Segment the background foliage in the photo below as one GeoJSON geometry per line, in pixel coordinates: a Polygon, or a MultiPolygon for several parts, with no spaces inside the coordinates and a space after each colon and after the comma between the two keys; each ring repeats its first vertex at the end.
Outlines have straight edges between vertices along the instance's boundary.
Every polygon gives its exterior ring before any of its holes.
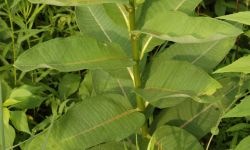
{"type": "Polygon", "coordinates": [[[250,141],[249,135],[250,127],[249,120],[250,112],[249,85],[250,59],[249,55],[250,43],[250,26],[249,0],[195,0],[189,1],[173,0],[137,1],[135,21],[137,28],[132,30],[127,19],[129,9],[127,0],[103,0],[101,5],[98,0],[92,1],[75,1],[71,3],[66,0],[45,1],[44,5],[38,0],[0,0],[0,74],[1,84],[0,88],[1,110],[1,130],[0,140],[4,142],[0,146],[9,149],[91,149],[113,150],[126,149],[171,149],[175,150],[206,149],[221,150],[225,149],[248,150],[250,141]],[[135,88],[131,79],[132,67],[136,62],[132,59],[130,39],[130,33],[139,37],[138,41],[142,86],[135,88]],[[137,107],[136,101],[139,95],[148,105],[142,113],[137,107]],[[146,121],[149,133],[146,137],[142,135],[140,129],[146,121]]]}

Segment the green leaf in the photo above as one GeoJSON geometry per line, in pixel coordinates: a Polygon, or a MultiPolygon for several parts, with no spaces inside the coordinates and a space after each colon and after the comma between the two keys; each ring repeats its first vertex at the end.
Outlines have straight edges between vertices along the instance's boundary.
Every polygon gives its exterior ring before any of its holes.
{"type": "Polygon", "coordinates": [[[108,95],[102,95],[85,99],[84,101],[77,104],[72,108],[63,116],[59,120],[55,121],[51,128],[47,129],[50,130],[39,135],[28,144],[26,145],[25,149],[29,150],[46,148],[46,150],[53,150],[58,149],[58,150],[81,149],[86,149],[102,143],[113,141],[118,141],[123,139],[127,137],[136,132],[143,124],[145,119],[143,114],[137,112],[137,110],[132,108],[128,101],[123,97],[119,95],[110,94],[108,95]]]}
{"type": "Polygon", "coordinates": [[[3,104],[4,107],[6,107],[16,104],[20,102],[19,100],[11,99],[7,99],[3,104]]]}
{"type": "Polygon", "coordinates": [[[148,35],[144,35],[144,37],[142,39],[141,44],[142,42],[141,54],[140,58],[142,59],[145,53],[152,51],[155,47],[162,44],[163,42],[164,44],[164,41],[160,39],[156,38],[155,38],[152,36],[148,35]]]}
{"type": "Polygon", "coordinates": [[[218,16],[225,15],[226,11],[227,8],[225,4],[225,0],[217,0],[215,4],[215,7],[214,7],[216,15],[218,16]]]}
{"type": "Polygon", "coordinates": [[[90,71],[88,71],[86,75],[85,73],[84,79],[81,83],[79,89],[79,96],[83,99],[92,95],[93,91],[93,85],[92,76],[90,71]]]}
{"type": "Polygon", "coordinates": [[[180,91],[168,90],[164,90],[152,88],[147,89],[147,88],[145,89],[136,89],[135,92],[142,97],[151,104],[159,108],[163,108],[176,106],[177,105],[184,101],[186,98],[190,98],[194,100],[197,100],[198,98],[195,94],[189,91],[180,91]]]}
{"type": "MultiPolygon", "coordinates": [[[[117,78],[113,76],[109,72],[102,70],[98,69],[100,70],[90,70],[85,77],[87,77],[82,83],[79,90],[79,94],[83,99],[87,97],[92,96],[99,95],[107,93],[113,93],[122,95],[131,101],[131,104],[134,104],[134,94],[130,91],[134,88],[133,83],[134,82],[130,79],[122,78],[117,78]]],[[[122,70],[121,73],[124,73],[122,70]]]]}
{"type": "Polygon", "coordinates": [[[30,133],[30,132],[27,119],[26,113],[23,111],[10,111],[10,119],[13,125],[17,130],[28,133],[29,135],[30,133]]]}
{"type": "Polygon", "coordinates": [[[161,87],[163,91],[168,89],[173,90],[188,91],[192,91],[199,95],[212,95],[216,90],[217,89],[221,87],[220,83],[219,83],[211,77],[204,71],[187,62],[175,61],[174,60],[170,61],[163,61],[162,59],[158,59],[156,58],[153,62],[150,70],[149,77],[146,83],[145,88],[156,88],[161,89],[161,87]]]}
{"type": "Polygon", "coordinates": [[[202,68],[208,72],[212,72],[212,71],[224,58],[228,53],[232,47],[233,47],[235,42],[235,38],[228,38],[230,39],[226,39],[213,42],[201,43],[197,43],[181,44],[177,43],[164,50],[163,52],[158,55],[159,59],[165,60],[174,59],[174,60],[187,61],[193,64],[202,68]]]}
{"type": "Polygon", "coordinates": [[[2,111],[3,115],[3,121],[4,125],[9,125],[10,113],[9,109],[3,107],[3,113],[2,111]]]}
{"type": "Polygon", "coordinates": [[[191,0],[193,1],[185,0],[167,0],[169,1],[163,0],[158,0],[156,1],[151,1],[147,2],[149,7],[147,9],[147,19],[154,17],[158,14],[156,13],[162,13],[166,12],[170,10],[171,11],[180,11],[189,14],[191,14],[193,11],[198,5],[202,0],[191,0]]]}
{"type": "Polygon", "coordinates": [[[164,149],[171,150],[201,150],[203,149],[201,145],[197,139],[194,136],[183,129],[177,127],[171,126],[162,126],[156,130],[151,138],[148,150],[158,149],[166,150],[164,149]]]}
{"type": "Polygon", "coordinates": [[[128,93],[129,89],[133,88],[133,81],[130,79],[123,79],[115,78],[108,73],[108,72],[101,70],[94,70],[92,71],[91,71],[93,83],[93,89],[94,89],[96,94],[101,94],[109,92],[113,93],[117,93],[126,96],[128,93]]]}
{"type": "Polygon", "coordinates": [[[215,126],[220,115],[220,112],[212,105],[214,104],[202,104],[194,101],[188,100],[176,106],[171,108],[165,109],[159,113],[159,114],[155,119],[153,124],[151,130],[154,130],[159,127],[165,124],[171,125],[183,128],[194,135],[199,139],[200,139],[208,133],[210,132],[211,128],[215,126]]]}
{"type": "Polygon", "coordinates": [[[181,12],[173,11],[167,11],[163,13],[158,13],[151,19],[146,22],[140,31],[135,31],[153,36],[161,39],[166,40],[172,41],[180,43],[199,43],[204,42],[215,41],[226,38],[231,37],[235,37],[242,33],[241,30],[228,23],[211,18],[207,17],[192,17],[185,14],[181,12]],[[162,21],[166,19],[169,21],[162,21]]]}
{"type": "Polygon", "coordinates": [[[69,0],[29,0],[30,2],[35,3],[42,3],[51,5],[64,6],[72,6],[85,5],[94,4],[111,3],[125,3],[128,1],[126,0],[73,0],[75,1],[69,0]]]}
{"type": "Polygon", "coordinates": [[[1,84],[2,96],[3,101],[5,101],[9,96],[11,92],[11,88],[5,80],[1,80],[1,84]]]}
{"type": "Polygon", "coordinates": [[[127,27],[128,23],[128,18],[127,13],[125,9],[122,5],[116,4],[106,4],[102,5],[97,5],[85,6],[77,7],[76,10],[76,17],[78,25],[82,34],[84,35],[88,35],[98,40],[108,42],[118,43],[125,51],[129,52],[130,47],[129,34],[127,27]]]}
{"type": "Polygon", "coordinates": [[[248,56],[246,56],[242,57],[231,64],[222,68],[219,69],[214,72],[214,73],[218,73],[233,72],[238,72],[247,73],[245,74],[250,73],[250,55],[248,56]]]}
{"type": "MultiPolygon", "coordinates": [[[[6,147],[8,148],[12,146],[13,146],[14,140],[16,135],[15,132],[14,128],[10,125],[9,124],[7,125],[4,124],[4,128],[5,142],[6,147]]],[[[2,136],[0,136],[0,140],[2,140],[2,136]]],[[[0,143],[0,148],[2,147],[0,143]]],[[[0,126],[2,129],[1,125],[0,126]]]]}
{"type": "Polygon", "coordinates": [[[236,150],[245,150],[249,149],[250,145],[250,136],[247,137],[240,141],[240,142],[235,149],[236,150]]]}
{"type": "Polygon", "coordinates": [[[235,117],[245,117],[250,116],[250,96],[249,96],[245,97],[245,98],[241,100],[241,103],[237,105],[228,112],[223,116],[224,118],[235,117]]]}
{"type": "Polygon", "coordinates": [[[139,94],[155,106],[160,107],[160,108],[173,106],[178,104],[184,100],[188,97],[200,96],[207,95],[212,95],[217,89],[221,87],[221,86],[217,81],[210,77],[207,73],[202,70],[191,64],[186,62],[176,61],[166,61],[162,59],[155,59],[152,64],[145,87],[142,92],[138,93],[139,94]],[[178,96],[178,101],[177,99],[178,96]]]}
{"type": "MultiPolygon", "coordinates": [[[[9,98],[5,101],[9,103],[7,104],[12,104],[11,107],[13,107],[21,109],[29,109],[37,107],[41,105],[41,104],[45,99],[39,95],[38,96],[38,92],[42,91],[42,88],[38,87],[28,86],[29,85],[24,85],[18,88],[13,89],[9,97],[9,98]]],[[[5,102],[4,104],[8,106],[5,102]]]]}
{"type": "Polygon", "coordinates": [[[59,94],[62,99],[66,98],[71,95],[77,91],[80,83],[81,78],[80,75],[72,74],[66,74],[66,76],[65,74],[59,84],[59,94]]]}
{"type": "Polygon", "coordinates": [[[125,142],[108,142],[110,143],[101,144],[92,148],[91,148],[87,150],[136,150],[136,147],[133,145],[129,143],[125,142]]]}
{"type": "Polygon", "coordinates": [[[3,41],[8,39],[11,38],[11,31],[6,22],[0,17],[0,41],[3,41]]]}
{"type": "Polygon", "coordinates": [[[81,84],[79,91],[79,95],[85,97],[107,93],[114,93],[124,95],[125,97],[130,93],[130,89],[134,88],[133,87],[133,81],[130,79],[122,79],[113,77],[110,73],[103,70],[91,70],[85,75],[85,79],[84,80],[81,84]]]}
{"type": "Polygon", "coordinates": [[[163,0],[158,0],[154,1],[147,1],[141,6],[143,7],[139,7],[139,19],[138,23],[143,23],[148,20],[156,16],[156,14],[171,11],[180,11],[188,14],[192,14],[195,9],[201,1],[202,0],[194,0],[190,1],[186,0],[167,0],[169,1],[163,0]]]}
{"type": "MultiPolygon", "coordinates": [[[[5,139],[5,144],[7,148],[12,146],[14,142],[15,136],[15,131],[11,125],[9,125],[10,112],[9,111],[7,108],[3,108],[3,118],[4,124],[3,124],[5,139]]],[[[2,148],[2,144],[1,146],[2,143],[0,142],[0,148],[2,148]]],[[[1,142],[2,140],[2,136],[0,136],[0,140],[1,142]]],[[[2,126],[0,123],[0,127],[2,130],[2,126]]]]}
{"type": "Polygon", "coordinates": [[[37,132],[45,130],[50,124],[52,122],[53,116],[48,116],[50,117],[46,117],[43,121],[38,124],[33,128],[32,129],[32,133],[37,133],[37,132]]]}
{"type": "Polygon", "coordinates": [[[250,124],[248,123],[236,123],[238,124],[234,125],[227,129],[227,132],[239,132],[240,130],[249,129],[250,128],[250,124]]]}
{"type": "MultiPolygon", "coordinates": [[[[163,13],[163,12],[171,10],[184,12],[190,14],[193,12],[196,7],[201,1],[202,0],[194,0],[190,1],[186,0],[158,0],[156,1],[146,1],[141,8],[142,9],[139,8],[140,14],[138,19],[138,23],[141,26],[147,21],[153,18],[154,18],[157,13],[163,13]]],[[[142,47],[142,54],[149,51],[153,50],[154,47],[163,43],[164,41],[161,40],[149,35],[148,35],[144,37],[143,36],[142,47]]]]}
{"type": "Polygon", "coordinates": [[[133,65],[132,61],[130,60],[119,46],[112,44],[102,43],[98,42],[94,39],[82,36],[72,36],[67,38],[59,38],[55,39],[39,44],[28,50],[18,57],[17,61],[15,62],[14,66],[21,70],[25,72],[40,68],[50,68],[58,70],[62,72],[67,72],[80,70],[85,69],[92,69],[103,68],[110,69],[123,68],[133,65]]]}
{"type": "Polygon", "coordinates": [[[242,12],[234,13],[233,14],[222,16],[216,18],[228,20],[230,21],[233,21],[244,24],[249,25],[250,25],[250,11],[246,11],[242,12]]]}

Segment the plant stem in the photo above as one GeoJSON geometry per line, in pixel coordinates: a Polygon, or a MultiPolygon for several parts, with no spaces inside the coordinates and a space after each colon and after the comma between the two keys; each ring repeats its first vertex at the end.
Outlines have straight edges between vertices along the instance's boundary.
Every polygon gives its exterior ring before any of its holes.
{"type": "Polygon", "coordinates": [[[5,141],[4,128],[3,113],[3,105],[2,94],[2,90],[1,79],[0,81],[0,121],[1,133],[2,139],[1,143],[2,147],[0,147],[1,149],[5,150],[6,146],[5,145],[5,141]]]}
{"type": "MultiPolygon", "coordinates": [[[[141,88],[142,84],[141,83],[140,66],[140,52],[138,48],[138,36],[135,34],[131,33],[130,37],[131,43],[132,53],[133,59],[135,62],[133,68],[134,84],[135,88],[141,88]]],[[[136,21],[135,6],[136,8],[135,0],[129,0],[130,7],[129,8],[129,17],[130,31],[132,31],[136,29],[136,21]]],[[[143,99],[138,95],[136,95],[137,107],[140,111],[144,112],[145,110],[145,103],[143,99]]],[[[147,123],[145,123],[142,128],[142,134],[145,138],[148,134],[148,130],[147,123]]]]}

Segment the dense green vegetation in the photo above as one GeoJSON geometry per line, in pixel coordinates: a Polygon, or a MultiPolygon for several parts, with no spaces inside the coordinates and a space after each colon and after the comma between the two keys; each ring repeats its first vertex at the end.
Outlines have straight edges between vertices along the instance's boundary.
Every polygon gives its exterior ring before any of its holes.
{"type": "Polygon", "coordinates": [[[216,150],[224,150],[228,149],[243,150],[250,150],[250,96],[250,76],[250,32],[249,28],[250,22],[249,0],[75,0],[0,0],[0,150],[94,150],[216,150]]]}

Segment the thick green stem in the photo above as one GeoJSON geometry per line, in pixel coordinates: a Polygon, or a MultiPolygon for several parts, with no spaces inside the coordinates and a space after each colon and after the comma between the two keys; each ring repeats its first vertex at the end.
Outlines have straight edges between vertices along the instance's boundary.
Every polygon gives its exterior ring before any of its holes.
{"type": "MultiPolygon", "coordinates": [[[[138,36],[135,34],[131,33],[130,37],[131,39],[131,44],[133,60],[135,61],[135,65],[133,67],[133,71],[135,88],[141,88],[142,84],[141,85],[141,80],[140,63],[140,52],[138,48],[138,36]]],[[[129,15],[130,31],[132,31],[136,29],[136,22],[135,15],[136,17],[135,10],[135,2],[134,0],[130,0],[129,15]]],[[[142,98],[138,95],[136,95],[137,107],[140,111],[144,112],[145,110],[145,103],[142,98]]],[[[147,123],[145,123],[142,128],[142,134],[145,138],[148,134],[148,130],[147,123]]]]}

